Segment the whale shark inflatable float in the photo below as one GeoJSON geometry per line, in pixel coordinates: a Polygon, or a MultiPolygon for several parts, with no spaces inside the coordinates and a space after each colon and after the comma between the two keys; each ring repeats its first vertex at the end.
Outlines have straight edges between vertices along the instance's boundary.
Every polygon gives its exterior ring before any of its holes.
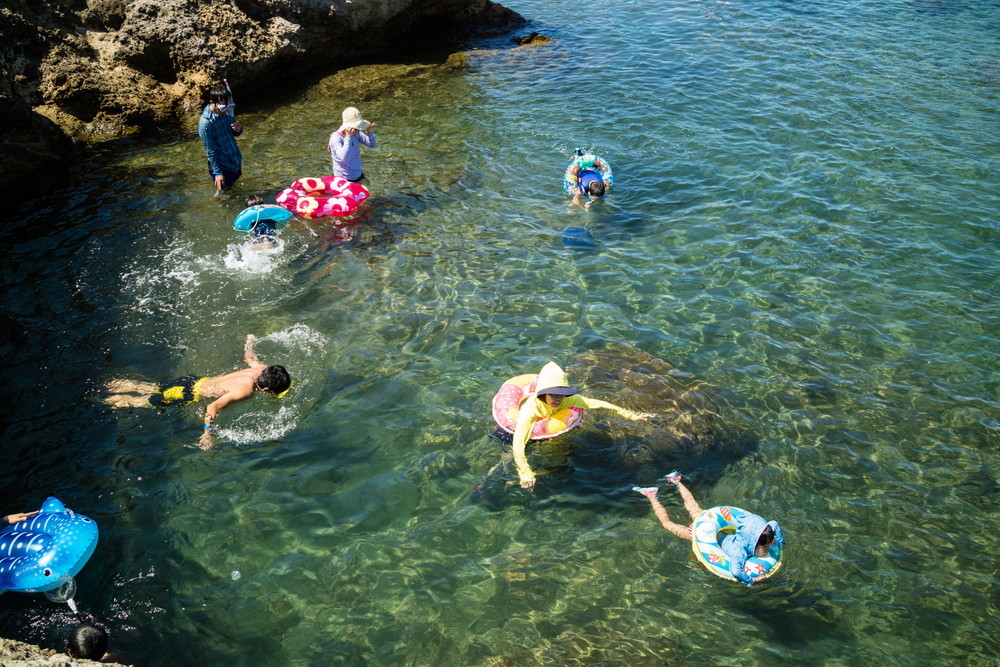
{"type": "Polygon", "coordinates": [[[21,522],[9,525],[0,530],[0,594],[8,591],[31,593],[51,591],[68,582],[83,568],[95,549],[98,538],[97,523],[87,517],[69,510],[56,498],[49,496],[42,505],[38,513],[21,522]]]}

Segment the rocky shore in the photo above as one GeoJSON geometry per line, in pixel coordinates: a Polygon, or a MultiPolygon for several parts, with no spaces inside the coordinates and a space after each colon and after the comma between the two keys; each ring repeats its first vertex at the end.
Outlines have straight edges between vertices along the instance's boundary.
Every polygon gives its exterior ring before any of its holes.
{"type": "Polygon", "coordinates": [[[0,9],[0,120],[7,130],[0,142],[5,160],[0,161],[0,189],[32,196],[31,185],[62,177],[71,160],[75,142],[98,141],[144,132],[177,130],[182,119],[201,106],[201,94],[210,82],[225,77],[238,86],[241,95],[250,95],[281,78],[320,67],[447,41],[478,32],[513,28],[525,22],[518,14],[488,0],[218,0],[208,3],[197,0],[7,0],[0,9]]]}
{"type": "Polygon", "coordinates": [[[106,667],[119,663],[104,663],[88,660],[73,659],[65,654],[61,654],[49,649],[43,649],[33,645],[11,640],[0,638],[0,667],[24,667],[101,666],[106,667]]]}

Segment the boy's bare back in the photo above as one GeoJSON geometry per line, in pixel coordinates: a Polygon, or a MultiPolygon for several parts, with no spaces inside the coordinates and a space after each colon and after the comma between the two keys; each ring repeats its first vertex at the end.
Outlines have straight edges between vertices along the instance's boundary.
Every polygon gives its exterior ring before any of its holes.
{"type": "Polygon", "coordinates": [[[201,387],[201,396],[208,398],[216,398],[230,393],[235,401],[250,397],[253,393],[256,379],[266,366],[259,362],[253,364],[248,368],[222,375],[205,379],[201,387]]]}

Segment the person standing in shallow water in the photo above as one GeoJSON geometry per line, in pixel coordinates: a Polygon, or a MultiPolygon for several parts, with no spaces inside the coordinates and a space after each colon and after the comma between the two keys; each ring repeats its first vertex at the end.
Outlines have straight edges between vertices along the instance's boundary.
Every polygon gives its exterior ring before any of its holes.
{"type": "Polygon", "coordinates": [[[224,81],[213,85],[207,95],[209,103],[205,107],[199,121],[199,135],[204,144],[208,162],[209,175],[218,191],[231,187],[242,174],[242,156],[236,141],[243,131],[242,125],[236,121],[231,93],[224,81]]]}
{"type": "Polygon", "coordinates": [[[358,109],[353,107],[347,107],[342,113],[342,125],[330,135],[327,150],[332,154],[332,171],[334,175],[342,177],[352,182],[361,182],[365,177],[362,166],[360,143],[372,148],[376,148],[376,138],[373,131],[374,124],[363,119],[358,109]]]}

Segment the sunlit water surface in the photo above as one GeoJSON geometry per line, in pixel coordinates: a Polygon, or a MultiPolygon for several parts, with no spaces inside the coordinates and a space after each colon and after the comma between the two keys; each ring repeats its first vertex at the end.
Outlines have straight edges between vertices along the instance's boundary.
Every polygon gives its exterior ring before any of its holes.
{"type": "MultiPolygon", "coordinates": [[[[113,647],[140,665],[511,664],[996,664],[998,651],[998,281],[1000,6],[995,2],[576,2],[508,2],[554,42],[516,49],[507,38],[476,46],[464,67],[442,67],[443,58],[362,67],[291,83],[266,98],[238,100],[246,176],[227,197],[213,199],[196,134],[104,146],[78,170],[72,187],[37,200],[6,223],[3,265],[7,416],[1,513],[31,509],[50,493],[100,522],[101,544],[78,578],[80,611],[110,628],[113,647]],[[710,476],[688,466],[701,505],[733,504],[780,520],[789,542],[784,567],[772,580],[749,590],[714,577],[692,560],[688,547],[663,531],[627,482],[592,493],[586,465],[563,470],[533,497],[508,485],[496,507],[470,502],[470,492],[503,451],[490,434],[489,400],[503,379],[586,351],[624,349],[669,360],[682,374],[717,387],[748,422],[757,450],[710,476]],[[363,153],[373,195],[369,211],[346,229],[327,221],[293,221],[274,250],[249,249],[230,227],[247,193],[272,197],[294,177],[328,173],[325,139],[349,103],[377,122],[379,146],[363,153]],[[199,451],[200,409],[111,411],[99,403],[103,382],[118,377],[156,379],[237,369],[246,333],[257,334],[262,361],[287,365],[295,382],[285,400],[259,397],[223,412],[216,449],[199,451]],[[568,207],[560,185],[563,169],[576,146],[599,152],[613,164],[618,184],[607,200],[587,210],[568,207]],[[585,227],[598,242],[592,249],[563,244],[567,227],[585,227]]],[[[72,614],[39,595],[7,594],[0,601],[0,634],[61,648],[72,614]]],[[[578,446],[614,448],[613,438],[593,429],[576,437],[578,446]]],[[[665,490],[667,510],[681,521],[680,501],[665,490]]]]}

